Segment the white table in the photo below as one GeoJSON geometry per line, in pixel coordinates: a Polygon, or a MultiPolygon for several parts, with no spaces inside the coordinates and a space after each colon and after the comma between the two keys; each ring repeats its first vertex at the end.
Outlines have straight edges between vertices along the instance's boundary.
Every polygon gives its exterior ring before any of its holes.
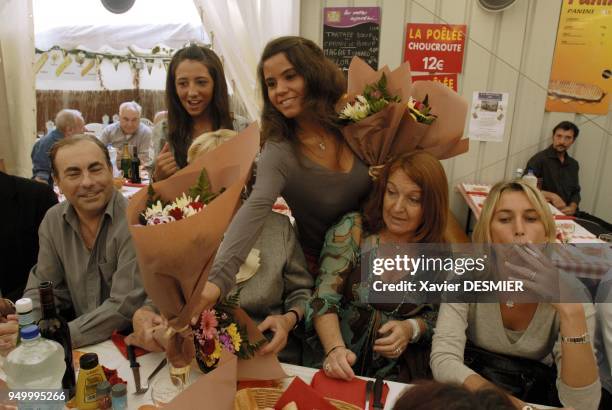
{"type": "MultiPolygon", "coordinates": [[[[135,390],[132,371],[129,365],[129,361],[124,358],[119,351],[110,340],[101,343],[78,349],[79,351],[96,353],[101,364],[108,368],[116,369],[120,377],[128,382],[128,409],[138,409],[139,406],[146,404],[152,404],[151,396],[149,391],[143,395],[138,395],[134,394],[135,390]]],[[[141,385],[146,387],[146,379],[151,372],[155,369],[160,362],[165,357],[165,353],[149,353],[137,358],[140,365],[141,385]]],[[[287,364],[282,364],[284,371],[291,377],[284,380],[284,384],[288,386],[294,377],[299,377],[309,385],[317,369],[287,364]]],[[[404,389],[409,388],[410,385],[394,382],[387,381],[389,388],[389,392],[385,406],[385,410],[392,408],[395,402],[404,389]]],[[[192,370],[191,374],[195,378],[200,373],[192,370]]],[[[168,371],[167,368],[161,370],[160,374],[168,371]]]]}
{"type": "MultiPolygon", "coordinates": [[[[462,183],[457,185],[457,190],[462,196],[468,205],[469,209],[474,215],[476,219],[479,219],[482,207],[491,188],[491,185],[479,184],[462,183]]],[[[571,233],[569,243],[605,243],[582,226],[570,219],[564,219],[564,214],[552,205],[548,204],[552,214],[557,217],[555,221],[558,230],[564,230],[565,226],[568,226],[571,233]]],[[[466,232],[470,228],[466,225],[466,232]]],[[[470,218],[468,213],[468,225],[470,218]]]]}

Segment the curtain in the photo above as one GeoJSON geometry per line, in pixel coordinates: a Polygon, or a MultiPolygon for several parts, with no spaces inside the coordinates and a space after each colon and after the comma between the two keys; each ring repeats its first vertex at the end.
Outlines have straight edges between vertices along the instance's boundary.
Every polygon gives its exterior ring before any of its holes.
{"type": "Polygon", "coordinates": [[[222,58],[227,81],[240,101],[246,115],[251,121],[258,120],[260,112],[260,100],[258,96],[256,69],[262,51],[268,41],[279,36],[292,35],[299,35],[299,20],[300,4],[299,0],[193,0],[200,14],[205,29],[212,33],[211,37],[213,48],[222,58]]]}
{"type": "Polygon", "coordinates": [[[31,173],[30,151],[36,137],[35,86],[33,69],[34,51],[34,35],[31,0],[2,0],[0,4],[0,158],[3,159],[8,173],[29,177],[31,173]]]}

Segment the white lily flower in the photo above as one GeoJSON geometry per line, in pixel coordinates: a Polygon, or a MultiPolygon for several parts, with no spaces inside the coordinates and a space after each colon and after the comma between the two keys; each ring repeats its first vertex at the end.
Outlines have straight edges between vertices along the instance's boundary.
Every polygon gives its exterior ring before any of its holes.
{"type": "Polygon", "coordinates": [[[347,104],[340,114],[340,118],[344,119],[348,119],[352,121],[357,122],[361,120],[366,118],[370,113],[370,107],[367,101],[363,95],[358,95],[356,101],[352,104],[347,104]]]}

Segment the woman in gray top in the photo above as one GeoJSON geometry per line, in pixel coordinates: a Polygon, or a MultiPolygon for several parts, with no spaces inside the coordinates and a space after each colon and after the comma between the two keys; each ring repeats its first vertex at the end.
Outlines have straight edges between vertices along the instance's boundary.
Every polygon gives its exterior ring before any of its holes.
{"type": "MultiPolygon", "coordinates": [[[[541,361],[551,354],[557,366],[556,383],[559,401],[564,405],[579,409],[596,409],[602,392],[592,342],[595,326],[595,311],[591,303],[507,303],[450,303],[441,305],[433,339],[431,358],[431,368],[436,381],[462,384],[472,391],[491,386],[491,382],[464,364],[464,353],[467,339],[478,348],[499,354],[537,361],[541,361]]],[[[522,279],[526,287],[546,272],[548,264],[544,255],[535,247],[526,244],[554,242],[556,233],[555,224],[547,204],[539,191],[518,179],[517,181],[497,183],[489,194],[474,232],[473,241],[483,243],[500,243],[525,245],[515,249],[524,260],[523,267],[504,262],[513,276],[522,279]],[[540,253],[536,259],[530,252],[540,253]]],[[[520,399],[509,396],[518,409],[534,409],[520,399]]],[[[517,378],[516,383],[521,384],[521,378],[517,378]]],[[[534,386],[533,390],[542,389],[534,386]]]]}
{"type": "Polygon", "coordinates": [[[226,295],[233,285],[235,275],[254,243],[277,197],[282,195],[290,207],[295,220],[301,244],[309,261],[316,261],[327,229],[343,215],[358,208],[361,201],[369,192],[370,182],[367,166],[356,157],[345,143],[339,130],[335,106],[345,91],[345,81],[340,69],[324,56],[323,51],[312,41],[299,37],[282,37],[267,43],[258,66],[258,80],[263,91],[262,136],[264,146],[258,163],[256,180],[252,193],[233,219],[218,252],[207,284],[203,292],[203,307],[212,306],[220,295],[226,295]]]}
{"type": "Polygon", "coordinates": [[[201,134],[223,128],[240,130],[246,126],[244,119],[232,119],[230,112],[228,91],[222,64],[215,52],[208,48],[192,44],[176,52],[169,65],[166,83],[166,105],[168,109],[168,119],[158,124],[154,133],[157,137],[154,142],[155,160],[153,179],[157,181],[165,179],[187,164],[187,151],[194,139],[201,134]]]}

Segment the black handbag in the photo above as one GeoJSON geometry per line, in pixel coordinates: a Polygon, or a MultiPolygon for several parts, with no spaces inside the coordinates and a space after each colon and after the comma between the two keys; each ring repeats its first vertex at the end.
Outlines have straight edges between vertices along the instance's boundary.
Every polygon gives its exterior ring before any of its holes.
{"type": "Polygon", "coordinates": [[[464,361],[465,365],[498,387],[503,389],[513,396],[526,402],[557,407],[561,407],[556,386],[557,371],[555,366],[548,366],[536,360],[494,353],[467,343],[464,354],[464,361]]]}

